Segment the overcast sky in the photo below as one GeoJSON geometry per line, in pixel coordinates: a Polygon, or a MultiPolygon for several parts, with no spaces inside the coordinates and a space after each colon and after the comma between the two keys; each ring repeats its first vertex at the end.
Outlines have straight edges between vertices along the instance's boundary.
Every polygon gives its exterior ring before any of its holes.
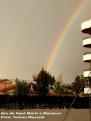
{"type": "Polygon", "coordinates": [[[37,74],[41,69],[41,68],[45,66],[48,61],[51,54],[52,49],[55,44],[57,40],[56,38],[61,34],[60,31],[65,23],[67,22],[73,11],[82,2],[80,1],[85,1],[85,4],[81,11],[80,11],[75,19],[72,23],[61,44],[60,43],[60,48],[57,54],[51,69],[50,71],[57,79],[61,73],[62,77],[62,78],[64,82],[71,82],[74,80],[75,76],[79,74],[79,75],[83,73],[84,67],[82,60],[83,49],[82,46],[82,40],[84,35],[81,33],[80,28],[82,22],[91,18],[91,0],[0,0],[0,78],[5,78],[14,79],[17,77],[21,79],[24,79],[31,80],[33,74],[37,74]]]}

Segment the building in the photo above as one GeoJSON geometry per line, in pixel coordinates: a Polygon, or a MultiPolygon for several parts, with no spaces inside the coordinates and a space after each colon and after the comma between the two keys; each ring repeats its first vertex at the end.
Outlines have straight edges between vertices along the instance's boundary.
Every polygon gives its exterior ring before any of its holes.
{"type": "Polygon", "coordinates": [[[12,95],[12,90],[16,87],[14,82],[10,80],[6,79],[0,79],[0,94],[7,94],[12,95]]]}
{"type": "MultiPolygon", "coordinates": [[[[83,62],[84,62],[90,65],[89,68],[84,70],[83,75],[85,79],[85,83],[84,94],[91,94],[91,51],[89,52],[85,52],[83,55],[83,62]]],[[[91,20],[90,20],[83,22],[81,25],[81,30],[84,34],[85,33],[86,36],[83,40],[83,47],[86,48],[90,48],[87,50],[91,49],[91,20]]]]}

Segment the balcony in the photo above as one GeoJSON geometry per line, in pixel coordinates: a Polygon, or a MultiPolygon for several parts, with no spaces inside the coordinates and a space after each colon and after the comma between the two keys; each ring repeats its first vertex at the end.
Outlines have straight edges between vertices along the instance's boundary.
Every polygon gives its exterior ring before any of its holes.
{"type": "Polygon", "coordinates": [[[83,40],[83,47],[91,48],[91,37],[85,37],[83,40]]]}
{"type": "Polygon", "coordinates": [[[91,63],[91,52],[88,52],[84,54],[83,57],[83,62],[91,63]]]}
{"type": "Polygon", "coordinates": [[[87,21],[86,21],[81,24],[81,30],[83,33],[90,34],[91,36],[91,19],[87,21]]]}
{"type": "Polygon", "coordinates": [[[86,77],[91,77],[91,70],[87,69],[89,70],[85,70],[83,73],[83,75],[86,79],[86,77]]]}

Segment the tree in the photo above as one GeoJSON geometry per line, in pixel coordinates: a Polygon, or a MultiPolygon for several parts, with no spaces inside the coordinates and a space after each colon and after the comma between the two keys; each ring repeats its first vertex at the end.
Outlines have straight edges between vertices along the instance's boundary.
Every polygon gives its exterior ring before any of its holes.
{"type": "Polygon", "coordinates": [[[39,73],[36,78],[35,77],[33,81],[36,81],[36,88],[39,96],[40,95],[46,95],[44,96],[48,95],[49,90],[53,87],[55,81],[56,81],[53,75],[52,77],[51,74],[50,74],[45,70],[42,68],[42,69],[39,73]]]}
{"type": "Polygon", "coordinates": [[[73,89],[72,91],[72,85],[71,84],[67,84],[62,87],[64,88],[63,95],[66,96],[75,96],[76,95],[74,91],[73,89]]]}
{"type": "Polygon", "coordinates": [[[78,91],[80,94],[79,89],[82,88],[81,91],[85,90],[84,89],[83,83],[84,79],[83,76],[79,77],[81,76],[77,75],[73,83],[72,84],[72,88],[75,92],[77,95],[78,91]]]}
{"type": "Polygon", "coordinates": [[[18,79],[15,80],[16,86],[16,88],[14,90],[14,95],[27,95],[28,93],[28,86],[27,82],[23,81],[25,80],[21,81],[18,79]]]}

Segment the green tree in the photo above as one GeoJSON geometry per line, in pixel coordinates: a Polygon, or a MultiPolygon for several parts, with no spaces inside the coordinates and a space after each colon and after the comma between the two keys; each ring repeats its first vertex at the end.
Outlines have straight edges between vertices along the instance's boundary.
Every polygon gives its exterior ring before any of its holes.
{"type": "Polygon", "coordinates": [[[16,86],[16,88],[14,90],[14,95],[27,95],[28,93],[28,86],[27,82],[23,81],[25,80],[21,81],[18,79],[15,80],[16,86]]]}
{"type": "Polygon", "coordinates": [[[53,75],[52,77],[51,74],[50,74],[45,70],[42,68],[42,69],[39,73],[36,78],[35,77],[33,81],[36,81],[36,88],[39,96],[40,95],[46,95],[44,96],[48,95],[49,90],[52,88],[53,88],[54,82],[56,81],[53,75]]]}
{"type": "Polygon", "coordinates": [[[83,76],[79,77],[81,76],[77,75],[73,83],[72,84],[72,90],[74,90],[76,94],[78,93],[80,88],[82,88],[81,91],[85,90],[84,89],[84,86],[82,86],[83,84],[84,79],[83,76]]]}
{"type": "Polygon", "coordinates": [[[63,89],[64,89],[63,91],[63,95],[66,96],[75,96],[75,93],[73,89],[72,91],[72,85],[70,84],[65,84],[67,85],[63,85],[63,89]]]}

